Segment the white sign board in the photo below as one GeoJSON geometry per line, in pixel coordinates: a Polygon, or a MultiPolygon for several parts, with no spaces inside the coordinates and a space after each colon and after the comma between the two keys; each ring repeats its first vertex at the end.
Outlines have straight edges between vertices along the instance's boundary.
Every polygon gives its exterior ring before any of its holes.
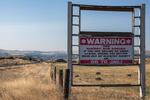
{"type": "Polygon", "coordinates": [[[80,45],[79,49],[80,55],[80,64],[87,65],[125,65],[132,64],[133,60],[133,38],[130,36],[112,36],[94,37],[88,37],[80,36],[80,45]]]}

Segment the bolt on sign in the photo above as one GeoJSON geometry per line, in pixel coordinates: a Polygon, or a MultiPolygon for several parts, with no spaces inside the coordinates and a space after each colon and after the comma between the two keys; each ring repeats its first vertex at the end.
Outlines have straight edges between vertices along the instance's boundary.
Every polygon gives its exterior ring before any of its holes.
{"type": "Polygon", "coordinates": [[[80,55],[80,64],[85,65],[127,65],[132,64],[133,60],[133,51],[134,53],[133,46],[133,38],[132,34],[123,35],[123,37],[120,32],[120,35],[115,34],[111,35],[107,35],[107,33],[104,33],[106,34],[95,36],[89,36],[81,35],[80,38],[80,42],[79,40],[80,45],[79,49],[80,55]]]}

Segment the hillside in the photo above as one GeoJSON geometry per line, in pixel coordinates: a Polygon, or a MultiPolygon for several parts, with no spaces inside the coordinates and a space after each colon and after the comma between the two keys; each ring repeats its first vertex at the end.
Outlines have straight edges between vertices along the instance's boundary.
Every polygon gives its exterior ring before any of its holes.
{"type": "Polygon", "coordinates": [[[17,58],[15,59],[1,59],[0,62],[0,67],[11,66],[22,65],[34,63],[33,61],[25,60],[17,58]]]}

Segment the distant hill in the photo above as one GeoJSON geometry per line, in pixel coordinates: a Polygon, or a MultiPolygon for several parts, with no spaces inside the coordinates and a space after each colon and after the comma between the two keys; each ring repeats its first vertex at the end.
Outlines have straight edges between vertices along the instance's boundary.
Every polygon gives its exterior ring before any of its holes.
{"type": "Polygon", "coordinates": [[[0,52],[0,57],[6,57],[10,56],[10,54],[2,52],[0,52]]]}
{"type": "MultiPolygon", "coordinates": [[[[67,57],[67,53],[66,52],[56,51],[51,51],[47,52],[41,51],[26,51],[12,50],[6,50],[0,49],[0,57],[5,57],[14,56],[25,57],[29,59],[39,59],[41,61],[42,60],[46,61],[44,60],[50,60],[65,59],[66,61],[67,57]]],[[[146,58],[150,58],[150,51],[146,51],[146,58]]],[[[75,59],[77,59],[77,57],[72,57],[75,59]]]]}
{"type": "Polygon", "coordinates": [[[67,59],[67,53],[66,52],[54,51],[47,52],[39,51],[26,51],[12,50],[6,50],[0,49],[0,57],[4,57],[15,56],[19,56],[24,57],[33,58],[41,60],[50,60],[63,59],[67,59]]]}

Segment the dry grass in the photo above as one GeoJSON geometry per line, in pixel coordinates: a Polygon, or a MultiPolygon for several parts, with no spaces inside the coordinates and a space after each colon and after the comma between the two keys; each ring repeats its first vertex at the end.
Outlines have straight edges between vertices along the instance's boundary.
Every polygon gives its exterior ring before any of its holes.
{"type": "Polygon", "coordinates": [[[31,62],[30,61],[17,58],[15,59],[0,59],[0,66],[8,66],[17,65],[30,64],[31,62]]]}
{"type": "MultiPolygon", "coordinates": [[[[138,79],[137,71],[138,73],[137,66],[123,67],[94,67],[78,66],[74,66],[74,75],[73,73],[74,81],[73,79],[74,84],[113,84],[117,83],[124,84],[122,83],[131,84],[138,84],[137,78],[138,79]],[[96,74],[97,73],[99,74],[96,74]]],[[[139,91],[138,87],[128,87],[125,88],[121,87],[116,88],[104,87],[74,87],[72,90],[72,96],[73,100],[140,100],[139,95],[139,91]]],[[[147,100],[150,100],[150,64],[147,64],[146,67],[146,75],[147,93],[147,97],[146,95],[147,100]]],[[[56,64],[60,69],[65,68],[66,65],[64,64],[56,64]]]]}
{"type": "Polygon", "coordinates": [[[43,64],[37,64],[25,65],[24,64],[22,68],[14,69],[4,70],[0,71],[0,100],[52,100],[59,100],[60,97],[59,96],[58,92],[56,91],[55,90],[54,84],[49,84],[51,83],[50,80],[49,73],[50,65],[45,63],[41,63],[43,64]]]}
{"type": "MultiPolygon", "coordinates": [[[[62,98],[56,89],[54,84],[51,82],[49,74],[50,74],[50,64],[46,63],[41,63],[39,64],[21,65],[20,68],[1,70],[0,68],[0,100],[61,100],[62,98]]],[[[74,83],[79,84],[86,84],[117,83],[137,83],[136,78],[137,80],[137,72],[136,67],[132,67],[132,68],[128,67],[122,68],[110,67],[112,68],[103,67],[105,68],[95,67],[75,66],[74,73],[74,83]],[[101,78],[97,80],[96,78],[101,78]]],[[[72,90],[71,100],[139,100],[138,88],[122,88],[92,87],[73,87],[72,90]]],[[[150,98],[150,64],[146,64],[147,74],[147,100],[149,100],[150,98]]],[[[58,69],[66,68],[66,64],[61,64],[56,63],[58,69]]]]}

